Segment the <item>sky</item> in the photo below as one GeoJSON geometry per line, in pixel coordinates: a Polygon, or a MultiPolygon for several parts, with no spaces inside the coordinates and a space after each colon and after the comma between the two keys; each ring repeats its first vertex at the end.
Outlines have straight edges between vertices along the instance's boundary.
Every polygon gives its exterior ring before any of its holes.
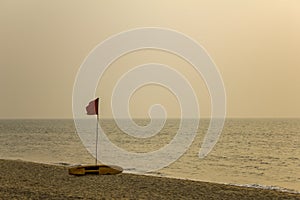
{"type": "MultiPolygon", "coordinates": [[[[77,73],[84,59],[95,46],[109,37],[120,32],[141,27],[158,27],[176,30],[192,38],[204,47],[216,64],[222,77],[226,91],[227,103],[227,117],[300,117],[300,55],[300,2],[296,0],[227,0],[193,1],[155,0],[93,1],[65,0],[61,1],[17,0],[0,0],[0,119],[27,118],[72,118],[72,92],[77,73]]],[[[196,76],[191,65],[177,56],[164,52],[152,50],[142,50],[122,56],[112,64],[101,79],[97,88],[96,95],[102,98],[100,111],[102,117],[111,117],[111,108],[110,104],[112,89],[119,77],[134,66],[145,63],[152,62],[167,64],[175,68],[187,77],[195,91],[198,99],[202,117],[209,117],[211,107],[209,94],[201,77],[196,76]]],[[[149,106],[158,103],[164,105],[169,117],[178,117],[180,113],[178,100],[167,89],[154,85],[148,85],[135,92],[129,102],[129,108],[133,117],[147,117],[149,106]]]]}

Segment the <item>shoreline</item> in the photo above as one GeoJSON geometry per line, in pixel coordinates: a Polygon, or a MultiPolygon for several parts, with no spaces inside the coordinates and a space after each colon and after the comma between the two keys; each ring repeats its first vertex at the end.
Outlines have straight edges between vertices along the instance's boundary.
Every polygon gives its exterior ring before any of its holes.
{"type": "MultiPolygon", "coordinates": [[[[274,185],[266,185],[258,184],[254,183],[250,184],[228,183],[224,182],[214,182],[206,180],[192,179],[177,177],[173,176],[161,175],[160,174],[151,172],[147,173],[143,173],[133,172],[129,170],[125,170],[121,173],[124,174],[130,174],[134,175],[156,177],[173,179],[200,182],[208,183],[225,185],[241,187],[250,188],[254,188],[266,190],[271,190],[283,192],[287,193],[300,194],[300,191],[299,191],[289,188],[282,187],[274,185]]],[[[72,164],[63,162],[53,163],[44,163],[36,161],[31,161],[19,159],[1,158],[0,157],[0,161],[3,160],[12,161],[23,162],[39,164],[53,166],[68,168],[73,166],[84,165],[90,165],[90,163],[80,164],[72,164]]]]}
{"type": "Polygon", "coordinates": [[[287,193],[300,194],[300,191],[295,190],[278,186],[274,185],[270,185],[254,184],[256,183],[250,184],[244,184],[232,183],[220,182],[216,182],[204,180],[192,179],[184,178],[169,176],[164,175],[164,176],[159,175],[154,173],[145,173],[147,174],[139,173],[135,173],[125,172],[125,174],[131,174],[145,176],[149,176],[165,178],[181,180],[193,181],[198,182],[208,183],[224,185],[241,187],[246,188],[253,188],[265,190],[271,190],[283,192],[287,193]]]}
{"type": "Polygon", "coordinates": [[[45,164],[16,160],[6,160],[0,159],[0,164],[1,168],[0,173],[1,184],[0,185],[0,199],[7,199],[11,198],[24,199],[150,199],[243,199],[278,199],[283,198],[296,199],[300,199],[300,193],[287,192],[271,189],[266,189],[242,186],[198,181],[165,177],[132,174],[128,173],[124,173],[116,175],[90,175],[77,177],[68,174],[68,166],[45,164]]]}

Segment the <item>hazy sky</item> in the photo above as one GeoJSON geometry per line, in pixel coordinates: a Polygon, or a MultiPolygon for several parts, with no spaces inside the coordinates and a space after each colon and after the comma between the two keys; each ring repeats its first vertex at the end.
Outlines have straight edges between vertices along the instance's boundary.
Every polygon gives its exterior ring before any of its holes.
{"type": "MultiPolygon", "coordinates": [[[[72,91],[77,72],[84,59],[93,48],[99,43],[112,35],[132,28],[153,26],[173,29],[188,35],[204,46],[217,65],[223,78],[227,95],[227,117],[300,117],[300,7],[300,0],[239,0],[179,1],[169,0],[145,1],[141,0],[129,1],[99,1],[54,0],[50,1],[30,0],[0,0],[0,118],[72,118],[72,91]]],[[[209,116],[209,96],[202,81],[195,77],[191,66],[182,59],[164,52],[149,50],[129,54],[114,62],[98,85],[97,95],[102,97],[101,111],[103,116],[109,117],[111,112],[109,105],[111,91],[116,79],[133,66],[149,62],[158,62],[172,65],[187,76],[196,90],[203,116],[209,116]]],[[[130,104],[132,115],[136,117],[146,116],[149,106],[154,103],[160,103],[166,106],[169,116],[175,117],[179,114],[178,104],[174,96],[164,89],[157,86],[145,86],[132,97],[130,104]]]]}

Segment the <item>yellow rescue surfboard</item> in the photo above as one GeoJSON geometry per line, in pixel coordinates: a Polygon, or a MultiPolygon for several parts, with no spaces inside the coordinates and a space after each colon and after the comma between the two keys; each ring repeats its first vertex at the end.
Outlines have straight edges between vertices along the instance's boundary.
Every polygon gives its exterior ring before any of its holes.
{"type": "Polygon", "coordinates": [[[81,165],[83,166],[78,166],[69,168],[68,170],[70,175],[83,175],[90,174],[107,175],[113,175],[117,174],[122,173],[123,169],[121,167],[112,165],[81,165]]]}

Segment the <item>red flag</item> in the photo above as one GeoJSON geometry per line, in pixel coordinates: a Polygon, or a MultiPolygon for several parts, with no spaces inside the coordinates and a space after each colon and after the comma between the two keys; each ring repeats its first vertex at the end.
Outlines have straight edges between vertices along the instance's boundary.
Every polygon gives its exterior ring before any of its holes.
{"type": "Polygon", "coordinates": [[[96,99],[90,102],[89,103],[86,107],[87,115],[98,115],[98,108],[99,98],[96,98],[96,99]]]}

